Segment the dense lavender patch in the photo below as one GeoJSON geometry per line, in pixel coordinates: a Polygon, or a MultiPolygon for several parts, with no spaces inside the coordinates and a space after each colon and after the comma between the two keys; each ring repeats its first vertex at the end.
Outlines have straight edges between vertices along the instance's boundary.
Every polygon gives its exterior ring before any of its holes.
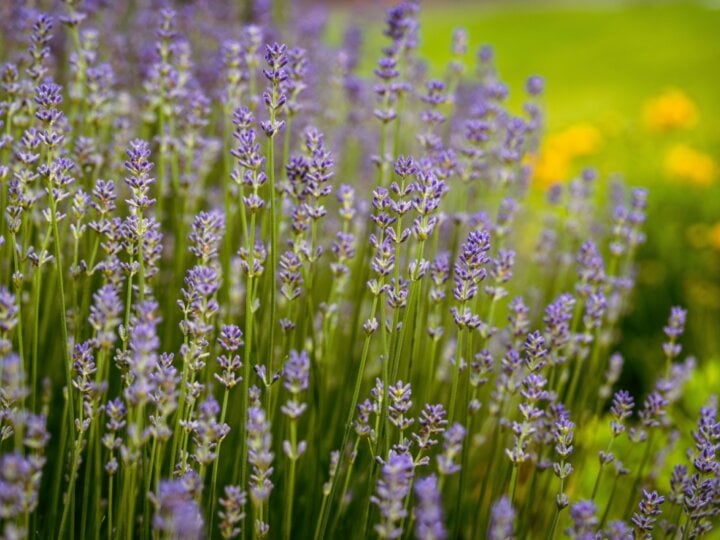
{"type": "Polygon", "coordinates": [[[512,111],[488,46],[471,58],[464,30],[447,37],[453,59],[442,79],[429,79],[417,49],[421,35],[417,1],[402,2],[388,11],[376,69],[368,78],[358,71],[364,32],[352,26],[336,49],[322,41],[326,13],[298,13],[257,0],[247,10],[228,2],[179,2],[176,9],[155,7],[155,2],[114,3],[68,0],[44,13],[19,1],[1,7],[0,140],[0,528],[3,538],[534,538],[695,538],[711,533],[720,513],[720,427],[715,396],[696,415],[684,402],[684,385],[693,374],[695,359],[681,357],[686,310],[671,308],[664,343],[644,353],[656,359],[655,386],[647,392],[619,388],[624,360],[616,351],[621,319],[632,308],[637,251],[645,240],[646,190],[607,183],[591,169],[550,189],[545,200],[532,184],[533,166],[543,134],[545,80],[529,76],[523,109],[512,111]]]}

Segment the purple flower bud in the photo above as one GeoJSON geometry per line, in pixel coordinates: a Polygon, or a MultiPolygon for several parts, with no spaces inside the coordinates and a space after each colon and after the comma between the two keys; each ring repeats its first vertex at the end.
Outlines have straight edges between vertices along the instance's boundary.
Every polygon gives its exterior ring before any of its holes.
{"type": "Polygon", "coordinates": [[[634,513],[631,520],[639,534],[646,538],[652,538],[651,532],[652,532],[657,516],[661,514],[660,507],[665,499],[655,491],[650,492],[643,489],[643,497],[639,504],[639,512],[634,513]]]}
{"type": "Polygon", "coordinates": [[[244,510],[248,495],[237,486],[227,485],[224,490],[226,497],[218,499],[222,509],[217,513],[221,520],[219,526],[222,537],[226,539],[234,538],[240,535],[241,530],[238,525],[245,520],[246,515],[244,510]]]}
{"type": "Polygon", "coordinates": [[[580,501],[570,507],[570,516],[572,520],[572,526],[565,531],[568,536],[575,540],[594,540],[596,529],[599,521],[595,514],[597,510],[595,504],[591,501],[580,501]]]}
{"type": "Polygon", "coordinates": [[[188,540],[201,537],[204,530],[203,520],[197,500],[197,495],[201,488],[191,476],[187,476],[181,479],[160,481],[157,494],[150,494],[151,501],[155,507],[155,511],[152,522],[152,529],[160,534],[175,538],[188,540]]]}
{"type": "Polygon", "coordinates": [[[223,213],[217,210],[207,212],[201,212],[195,216],[192,225],[192,230],[189,236],[191,244],[190,251],[205,264],[217,259],[219,246],[225,229],[225,217],[223,213]]]}
{"type": "Polygon", "coordinates": [[[538,76],[532,76],[527,79],[526,85],[526,89],[528,93],[532,96],[538,96],[542,94],[544,90],[545,82],[543,78],[538,76]]]}
{"type": "Polygon", "coordinates": [[[648,395],[644,403],[643,409],[640,411],[639,415],[642,422],[645,427],[656,427],[661,425],[661,421],[664,417],[666,413],[666,408],[668,402],[659,392],[655,391],[648,395]]]}
{"type": "Polygon", "coordinates": [[[270,424],[263,409],[253,405],[248,412],[247,428],[248,448],[248,460],[252,467],[252,473],[250,477],[250,492],[252,502],[256,505],[268,500],[273,486],[270,478],[273,472],[272,462],[275,456],[271,450],[272,436],[270,429],[270,424]]]}
{"type": "Polygon", "coordinates": [[[405,499],[409,493],[414,470],[413,459],[408,452],[396,453],[391,450],[389,458],[382,466],[380,478],[378,480],[375,493],[370,500],[378,507],[380,515],[380,522],[376,524],[374,528],[380,538],[387,539],[399,538],[403,533],[401,525],[407,515],[405,507],[405,499]]]}
{"type": "Polygon", "coordinates": [[[299,353],[291,349],[288,361],[285,364],[284,370],[285,378],[284,387],[292,394],[298,394],[308,389],[309,381],[310,360],[308,353],[304,350],[299,353]]]}
{"type": "Polygon", "coordinates": [[[436,435],[444,432],[447,422],[445,409],[441,404],[433,405],[427,404],[421,413],[419,421],[420,428],[417,434],[412,434],[420,451],[424,451],[429,449],[438,443],[436,435]]]}
{"type": "Polygon", "coordinates": [[[415,492],[417,503],[415,510],[416,525],[415,530],[417,536],[419,540],[442,540],[448,537],[443,521],[442,498],[441,492],[439,491],[438,480],[434,474],[417,481],[415,485],[415,492]]]}
{"type": "Polygon", "coordinates": [[[667,326],[664,327],[664,332],[669,339],[669,341],[663,344],[663,349],[666,355],[671,361],[679,355],[681,351],[681,346],[675,342],[683,335],[686,319],[687,311],[679,307],[672,307],[667,326]]]}
{"type": "Polygon", "coordinates": [[[508,498],[504,496],[493,504],[491,510],[490,522],[487,535],[489,540],[505,540],[514,538],[515,521],[516,517],[516,512],[508,498]]]}
{"type": "Polygon", "coordinates": [[[443,452],[437,456],[438,471],[443,475],[449,475],[454,474],[460,471],[461,465],[454,461],[461,456],[462,446],[466,433],[465,429],[460,423],[455,423],[443,433],[444,442],[443,447],[443,452]]]}
{"type": "Polygon", "coordinates": [[[621,390],[614,395],[610,411],[613,417],[611,424],[611,428],[614,436],[616,437],[625,431],[625,421],[632,413],[634,406],[634,401],[631,395],[627,391],[621,390]]]}

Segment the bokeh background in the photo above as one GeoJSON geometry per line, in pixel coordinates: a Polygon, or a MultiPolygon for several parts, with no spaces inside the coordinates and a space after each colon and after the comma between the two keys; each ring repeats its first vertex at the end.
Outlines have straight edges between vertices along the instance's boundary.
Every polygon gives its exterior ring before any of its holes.
{"type": "MultiPolygon", "coordinates": [[[[663,327],[672,304],[689,308],[685,352],[697,356],[701,369],[697,384],[720,389],[720,0],[691,2],[625,1],[476,1],[424,1],[421,16],[421,55],[429,59],[428,70],[441,75],[451,59],[449,36],[459,26],[468,30],[471,52],[483,45],[492,45],[501,79],[510,86],[510,102],[520,108],[526,76],[536,74],[546,78],[547,133],[536,168],[533,188],[541,193],[554,183],[567,181],[588,165],[597,168],[602,183],[620,175],[631,185],[649,187],[650,201],[646,245],[641,249],[637,291],[632,311],[624,323],[620,350],[627,359],[623,384],[644,388],[653,382],[644,377],[648,363],[662,355],[648,354],[648,347],[660,348],[663,327]]],[[[369,30],[364,45],[366,72],[370,72],[383,41],[380,24],[370,24],[384,2],[333,2],[333,19],[328,27],[330,41],[340,41],[347,26],[355,24],[369,30]]]]}

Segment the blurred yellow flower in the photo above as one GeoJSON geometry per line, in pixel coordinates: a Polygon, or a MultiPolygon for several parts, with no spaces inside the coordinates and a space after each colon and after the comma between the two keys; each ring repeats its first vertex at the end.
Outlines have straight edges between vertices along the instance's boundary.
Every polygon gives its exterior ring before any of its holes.
{"type": "Polygon", "coordinates": [[[720,221],[713,226],[709,229],[708,236],[708,241],[711,247],[715,249],[720,251],[720,221]]]}
{"type": "Polygon", "coordinates": [[[651,130],[660,132],[665,131],[670,131],[676,129],[685,129],[693,127],[698,122],[698,110],[696,105],[683,91],[676,89],[669,89],[661,94],[648,100],[644,106],[643,117],[645,125],[651,130]]]}
{"type": "Polygon", "coordinates": [[[588,156],[597,152],[603,144],[603,136],[596,127],[587,123],[580,123],[571,126],[561,131],[548,136],[543,145],[535,166],[534,177],[544,186],[567,179],[574,159],[580,157],[588,156]]]}
{"type": "Polygon", "coordinates": [[[664,168],[666,175],[674,179],[680,180],[688,183],[700,186],[707,186],[713,183],[717,175],[718,166],[711,156],[694,149],[684,144],[677,144],[668,151],[665,157],[664,164],[664,168]]]}
{"type": "Polygon", "coordinates": [[[547,186],[553,183],[561,181],[567,178],[569,174],[571,160],[566,154],[552,151],[543,150],[537,160],[534,170],[534,176],[543,186],[547,186]]]}
{"type": "Polygon", "coordinates": [[[581,123],[569,127],[553,136],[549,136],[548,145],[556,147],[556,149],[565,153],[571,157],[578,157],[591,155],[598,151],[603,141],[600,131],[593,125],[586,123],[581,123]]]}

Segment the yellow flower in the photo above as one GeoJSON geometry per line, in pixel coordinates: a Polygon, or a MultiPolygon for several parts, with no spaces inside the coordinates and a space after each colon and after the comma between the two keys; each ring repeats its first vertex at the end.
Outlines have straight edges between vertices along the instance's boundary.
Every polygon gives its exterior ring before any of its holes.
{"type": "Polygon", "coordinates": [[[709,229],[708,236],[708,240],[710,245],[716,250],[720,251],[720,221],[713,226],[709,229]]]}
{"type": "Polygon", "coordinates": [[[566,154],[554,151],[543,150],[537,160],[534,171],[534,176],[543,186],[547,186],[556,182],[560,182],[568,177],[570,168],[570,159],[566,154]]]}
{"type": "Polygon", "coordinates": [[[563,131],[550,138],[549,144],[555,146],[570,157],[579,157],[591,155],[598,151],[603,141],[600,131],[593,125],[586,123],[581,123],[569,127],[563,131]]]}
{"type": "Polygon", "coordinates": [[[603,142],[603,138],[599,130],[591,124],[585,123],[579,123],[571,126],[559,132],[549,135],[543,145],[534,170],[534,178],[543,186],[547,186],[553,183],[566,180],[569,176],[573,160],[578,157],[582,157],[592,155],[598,151],[603,142]]]}
{"type": "Polygon", "coordinates": [[[684,144],[677,144],[669,150],[665,157],[664,164],[664,169],[667,176],[674,179],[700,186],[707,186],[713,183],[717,174],[717,165],[711,156],[694,149],[684,144]]]}
{"type": "Polygon", "coordinates": [[[698,122],[698,110],[696,105],[683,91],[676,89],[669,89],[661,94],[648,100],[644,106],[643,117],[645,125],[651,130],[660,132],[669,131],[676,129],[685,129],[693,127],[698,122]]]}

